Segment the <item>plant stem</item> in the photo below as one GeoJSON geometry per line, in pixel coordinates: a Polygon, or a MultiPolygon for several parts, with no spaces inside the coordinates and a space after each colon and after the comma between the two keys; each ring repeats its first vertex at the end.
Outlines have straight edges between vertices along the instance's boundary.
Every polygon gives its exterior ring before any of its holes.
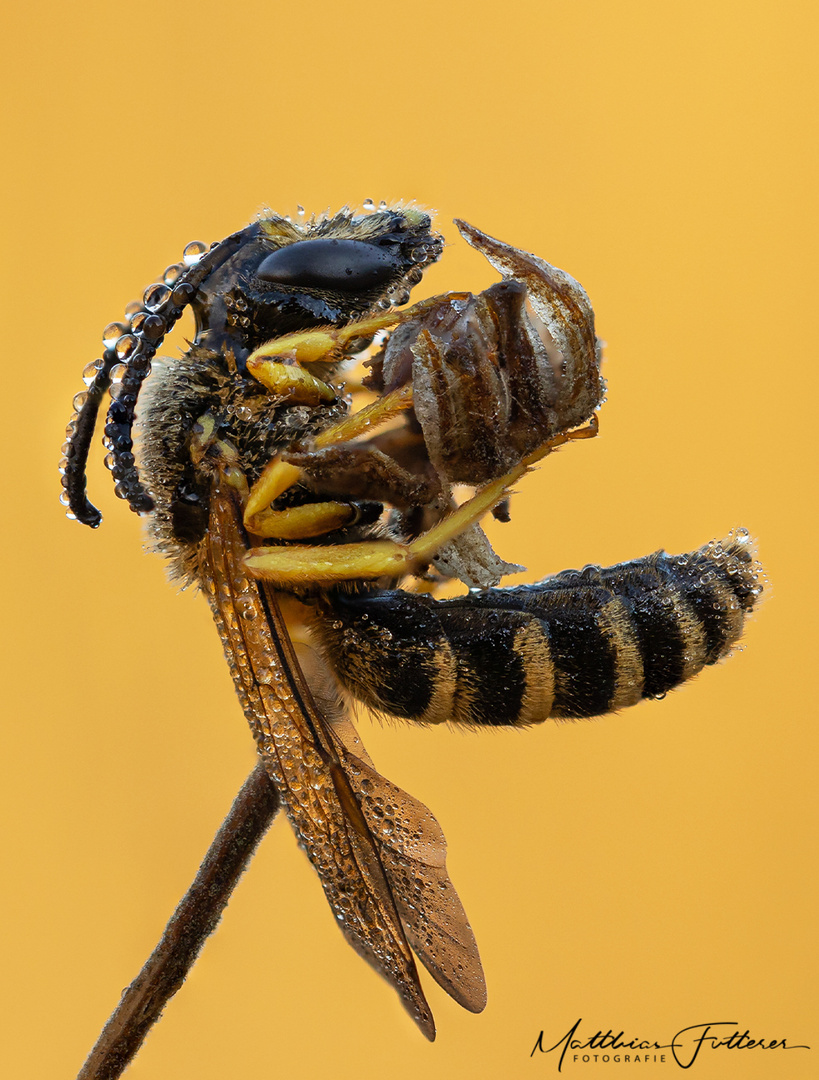
{"type": "Polygon", "coordinates": [[[216,927],[233,890],[280,806],[279,795],[260,762],[244,783],[208,851],[191,886],[168,923],[160,941],[138,975],[125,992],[78,1075],[77,1080],[117,1080],[140,1047],[152,1025],[158,1020],[165,1005],[181,986],[194,963],[207,937],[216,927]]]}

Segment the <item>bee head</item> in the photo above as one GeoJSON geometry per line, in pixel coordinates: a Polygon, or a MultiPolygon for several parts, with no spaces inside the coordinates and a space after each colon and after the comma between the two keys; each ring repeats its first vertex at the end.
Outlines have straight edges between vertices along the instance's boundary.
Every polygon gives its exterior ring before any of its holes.
{"type": "Polygon", "coordinates": [[[187,245],[182,263],[167,267],[162,280],[148,287],[141,302],[131,306],[127,322],[110,324],[104,334],[105,352],[83,372],[87,389],[75,398],[61,465],[64,504],[72,517],[94,528],[102,522],[100,512],[87,500],[85,469],[99,408],[116,366],[122,364],[122,378],[108,411],[104,442],[117,493],[137,514],[153,510],[153,499],[140,483],[133,452],[132,429],[138,395],[159,346],[187,306],[192,306],[197,322],[196,343],[217,351],[229,349],[240,364],[261,343],[284,334],[326,324],[342,325],[373,310],[407,302],[411,287],[420,281],[424,268],[441,255],[443,239],[431,230],[431,216],[417,208],[381,205],[376,212],[357,214],[348,210],[298,223],[271,213],[209,248],[199,242],[187,245]]]}
{"type": "Polygon", "coordinates": [[[244,245],[202,284],[191,303],[197,318],[197,344],[219,349],[228,340],[239,360],[271,338],[321,325],[342,325],[376,310],[406,303],[412,286],[421,280],[424,268],[441,256],[443,238],[432,232],[430,215],[413,207],[397,208],[357,215],[345,210],[331,217],[314,218],[302,225],[277,215],[264,216],[248,230],[244,245]]]}

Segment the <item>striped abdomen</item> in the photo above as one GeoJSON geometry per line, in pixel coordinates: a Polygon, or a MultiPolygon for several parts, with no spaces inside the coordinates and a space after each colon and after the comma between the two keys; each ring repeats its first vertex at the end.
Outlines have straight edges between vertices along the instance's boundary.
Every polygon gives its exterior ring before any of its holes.
{"type": "Polygon", "coordinates": [[[662,552],[605,569],[593,566],[579,571],[566,571],[533,585],[491,589],[444,601],[402,591],[332,594],[318,630],[343,685],[366,706],[427,724],[445,721],[486,725],[522,725],[556,717],[590,717],[631,705],[643,698],[659,697],[727,654],[741,635],[744,620],[762,592],[762,578],[744,529],[687,555],[669,556],[662,552]]]}

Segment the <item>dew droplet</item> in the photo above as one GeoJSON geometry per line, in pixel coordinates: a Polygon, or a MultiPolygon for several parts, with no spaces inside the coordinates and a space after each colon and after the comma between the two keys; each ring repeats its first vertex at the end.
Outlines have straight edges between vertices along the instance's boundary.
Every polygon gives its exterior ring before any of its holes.
{"type": "Polygon", "coordinates": [[[256,618],[257,614],[257,609],[251,597],[238,597],[235,602],[236,610],[242,619],[250,621],[256,618]]]}
{"type": "Polygon", "coordinates": [[[127,332],[128,326],[122,322],[116,321],[107,325],[103,331],[102,339],[105,348],[113,348],[120,337],[127,332]]]}
{"type": "Polygon", "coordinates": [[[183,259],[185,266],[190,267],[195,266],[206,252],[207,248],[203,242],[199,241],[194,241],[187,244],[183,252],[183,259]]]}
{"type": "Polygon", "coordinates": [[[170,287],[174,285],[184,271],[185,267],[181,264],[170,264],[165,270],[163,274],[163,280],[166,285],[170,287]]]}
{"type": "Polygon", "coordinates": [[[163,281],[150,285],[146,290],[143,297],[143,302],[146,308],[150,311],[155,311],[170,298],[171,291],[163,281]]]}
{"type": "Polygon", "coordinates": [[[95,379],[97,374],[103,367],[103,361],[99,359],[86,365],[82,373],[83,380],[86,386],[90,386],[95,379]]]}
{"type": "Polygon", "coordinates": [[[189,281],[181,281],[174,289],[172,295],[172,301],[178,307],[183,307],[190,302],[195,292],[194,286],[189,281]]]}
{"type": "Polygon", "coordinates": [[[125,334],[116,341],[115,348],[117,356],[120,360],[126,360],[132,355],[136,348],[138,343],[137,339],[133,335],[125,334]]]}

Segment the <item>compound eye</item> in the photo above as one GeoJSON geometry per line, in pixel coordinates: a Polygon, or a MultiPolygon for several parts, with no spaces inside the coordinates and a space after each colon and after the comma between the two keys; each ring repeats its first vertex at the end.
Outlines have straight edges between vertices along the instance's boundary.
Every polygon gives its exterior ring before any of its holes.
{"type": "Polygon", "coordinates": [[[257,275],[260,279],[285,285],[317,288],[336,291],[357,292],[383,286],[401,270],[402,266],[398,258],[387,250],[363,241],[324,238],[297,242],[277,250],[265,258],[258,268],[257,275]]]}

